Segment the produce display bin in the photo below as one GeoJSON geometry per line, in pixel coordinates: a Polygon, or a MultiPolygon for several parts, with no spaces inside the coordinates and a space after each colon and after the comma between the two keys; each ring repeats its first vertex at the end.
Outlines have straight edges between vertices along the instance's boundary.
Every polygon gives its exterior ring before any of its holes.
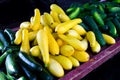
{"type": "MultiPolygon", "coordinates": [[[[87,75],[89,73],[98,67],[111,58],[119,52],[120,52],[120,38],[118,38],[117,37],[116,42],[114,45],[110,45],[102,47],[101,51],[98,53],[97,54],[93,54],[91,51],[90,53],[88,49],[88,51],[90,55],[90,60],[88,62],[82,63],[79,67],[75,68],[74,68],[71,70],[65,71],[65,76],[62,76],[64,77],[57,79],[60,80],[76,80],[81,79],[87,75]]],[[[13,28],[13,31],[15,31],[19,28],[17,27],[18,28],[13,28]]]]}

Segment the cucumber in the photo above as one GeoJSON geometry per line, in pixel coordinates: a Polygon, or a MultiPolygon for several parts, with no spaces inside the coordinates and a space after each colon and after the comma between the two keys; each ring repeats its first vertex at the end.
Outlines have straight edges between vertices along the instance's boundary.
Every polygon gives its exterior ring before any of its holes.
{"type": "Polygon", "coordinates": [[[120,3],[120,0],[112,0],[113,2],[120,3]]]}
{"type": "Polygon", "coordinates": [[[119,36],[120,34],[120,23],[118,19],[117,18],[113,18],[112,22],[113,22],[117,30],[118,34],[119,36]]]}
{"type": "Polygon", "coordinates": [[[106,43],[102,35],[102,34],[99,29],[96,23],[92,17],[88,16],[87,15],[84,19],[84,22],[89,26],[91,30],[95,33],[96,39],[102,47],[103,46],[106,44],[106,43]]]}
{"type": "Polygon", "coordinates": [[[104,14],[105,10],[104,9],[105,7],[103,3],[99,3],[98,7],[99,11],[103,12],[104,14]]]}
{"type": "Polygon", "coordinates": [[[107,17],[107,14],[104,12],[98,9],[96,9],[100,16],[103,20],[107,17]]]}
{"type": "Polygon", "coordinates": [[[108,34],[109,34],[113,37],[117,37],[118,36],[116,27],[115,26],[111,20],[107,20],[106,23],[106,24],[109,28],[109,30],[108,34]]]}
{"type": "Polygon", "coordinates": [[[92,15],[95,20],[100,26],[104,26],[104,22],[102,18],[96,9],[93,9],[91,12],[92,15]]]}
{"type": "Polygon", "coordinates": [[[15,56],[17,55],[13,54],[8,54],[5,61],[5,65],[7,73],[15,78],[17,78],[21,76],[21,71],[19,70],[21,70],[17,62],[15,56]]]}
{"type": "Polygon", "coordinates": [[[96,39],[101,46],[107,45],[106,44],[106,43],[103,37],[101,32],[99,31],[101,30],[95,30],[94,28],[93,32],[95,33],[96,39]]]}
{"type": "Polygon", "coordinates": [[[37,62],[29,55],[27,55],[27,53],[20,51],[18,53],[18,62],[22,64],[23,65],[24,65],[28,68],[34,72],[37,72],[35,71],[40,72],[41,72],[43,68],[42,65],[37,62]]]}
{"type": "Polygon", "coordinates": [[[81,22],[80,25],[87,31],[91,30],[89,28],[85,23],[81,22]]]}
{"type": "Polygon", "coordinates": [[[75,7],[71,7],[67,9],[66,12],[68,14],[69,14],[75,10],[75,7]]]}
{"type": "Polygon", "coordinates": [[[96,23],[92,17],[90,16],[85,16],[83,20],[84,22],[85,23],[89,26],[91,30],[95,30],[93,29],[99,30],[99,29],[96,23]]]}
{"type": "Polygon", "coordinates": [[[109,7],[109,12],[114,13],[120,12],[120,7],[115,6],[110,8],[109,7]]]}
{"type": "Polygon", "coordinates": [[[81,8],[80,7],[76,7],[73,12],[70,13],[69,16],[70,19],[74,19],[77,18],[77,17],[79,14],[81,10],[81,8]]]}
{"type": "Polygon", "coordinates": [[[6,37],[7,35],[10,41],[12,45],[13,43],[14,45],[15,33],[15,32],[8,28],[7,27],[4,31],[4,32],[6,35],[6,37]]]}

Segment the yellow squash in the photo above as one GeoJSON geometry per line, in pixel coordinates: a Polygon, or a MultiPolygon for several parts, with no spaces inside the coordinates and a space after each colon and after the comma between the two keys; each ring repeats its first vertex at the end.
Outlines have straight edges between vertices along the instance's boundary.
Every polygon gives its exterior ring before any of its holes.
{"type": "Polygon", "coordinates": [[[40,49],[43,61],[45,65],[46,68],[49,63],[49,54],[48,41],[48,37],[46,32],[42,29],[41,28],[38,32],[36,37],[38,45],[40,49]]]}
{"type": "Polygon", "coordinates": [[[44,29],[47,34],[48,38],[48,44],[49,50],[52,55],[58,55],[59,53],[59,46],[57,42],[51,33],[48,26],[44,26],[44,29]]]}
{"type": "Polygon", "coordinates": [[[70,55],[74,54],[74,48],[70,45],[66,44],[62,46],[61,45],[60,52],[61,54],[65,56],[72,56],[70,55]]]}
{"type": "Polygon", "coordinates": [[[103,37],[105,40],[107,44],[115,44],[116,43],[115,39],[111,36],[107,34],[102,33],[103,37]]]}
{"type": "Polygon", "coordinates": [[[55,31],[56,32],[59,34],[62,34],[66,32],[72,28],[73,27],[82,22],[83,21],[79,18],[77,19],[69,20],[65,22],[61,23],[56,26],[55,31]]]}
{"type": "Polygon", "coordinates": [[[62,65],[63,69],[67,70],[71,70],[72,68],[72,63],[70,59],[62,55],[54,56],[50,55],[52,56],[49,56],[56,60],[62,65]]]}
{"type": "Polygon", "coordinates": [[[71,19],[68,17],[68,15],[60,13],[58,16],[61,22],[65,22],[71,19]]]}
{"type": "Polygon", "coordinates": [[[55,76],[56,77],[63,77],[64,76],[64,72],[63,68],[59,62],[54,59],[50,57],[50,62],[47,68],[51,74],[55,76]]]}
{"type": "Polygon", "coordinates": [[[29,39],[29,41],[33,41],[36,37],[37,31],[32,31],[28,33],[29,39]]]}
{"type": "Polygon", "coordinates": [[[74,57],[81,62],[86,62],[90,59],[90,55],[85,51],[78,51],[76,50],[72,56],[74,57]]]}
{"type": "Polygon", "coordinates": [[[82,40],[83,39],[76,30],[71,29],[65,34],[68,36],[74,37],[80,40],[82,40]]]}
{"type": "Polygon", "coordinates": [[[94,46],[91,47],[92,52],[96,53],[100,52],[101,48],[100,44],[96,41],[94,46]]]}
{"type": "Polygon", "coordinates": [[[86,39],[83,39],[81,42],[80,40],[73,37],[68,36],[61,34],[59,35],[58,35],[61,39],[67,43],[72,46],[76,49],[78,50],[85,51],[88,47],[88,43],[86,39]]]}
{"type": "Polygon", "coordinates": [[[22,29],[20,29],[15,33],[15,37],[14,44],[19,45],[22,41],[22,29]]]}
{"type": "Polygon", "coordinates": [[[38,8],[37,7],[34,11],[34,16],[31,21],[32,21],[31,24],[32,28],[31,26],[32,30],[37,30],[42,28],[42,25],[40,23],[40,12],[38,8]]]}
{"type": "Polygon", "coordinates": [[[90,44],[90,48],[91,47],[95,46],[96,40],[96,39],[95,35],[93,31],[89,31],[86,33],[86,37],[90,44]]]}
{"type": "Polygon", "coordinates": [[[80,66],[80,62],[75,58],[72,56],[67,57],[71,60],[73,67],[77,67],[80,66]]]}
{"type": "Polygon", "coordinates": [[[61,22],[58,16],[59,15],[56,11],[52,10],[51,9],[50,14],[53,18],[54,21],[58,23],[62,23],[61,22]]]}
{"type": "Polygon", "coordinates": [[[58,14],[63,13],[61,14],[65,14],[64,10],[59,6],[56,4],[52,4],[51,3],[50,8],[52,11],[56,11],[58,14]]]}
{"type": "Polygon", "coordinates": [[[23,29],[22,32],[22,43],[20,49],[20,51],[22,51],[28,54],[29,54],[30,50],[30,46],[28,34],[28,30],[27,29],[23,29]]]}
{"type": "Polygon", "coordinates": [[[45,14],[43,14],[46,21],[47,25],[51,26],[54,22],[53,18],[52,17],[49,13],[45,12],[43,13],[45,14]]]}
{"type": "Polygon", "coordinates": [[[82,36],[86,35],[86,31],[87,32],[81,25],[77,25],[72,28],[72,29],[77,31],[79,35],[83,35],[82,36]]]}
{"type": "Polygon", "coordinates": [[[37,57],[41,54],[40,51],[39,46],[37,45],[30,48],[30,54],[35,57],[37,57]]]}
{"type": "Polygon", "coordinates": [[[23,22],[20,24],[20,28],[23,29],[30,29],[30,24],[31,26],[30,22],[26,21],[27,22],[23,22]]]}

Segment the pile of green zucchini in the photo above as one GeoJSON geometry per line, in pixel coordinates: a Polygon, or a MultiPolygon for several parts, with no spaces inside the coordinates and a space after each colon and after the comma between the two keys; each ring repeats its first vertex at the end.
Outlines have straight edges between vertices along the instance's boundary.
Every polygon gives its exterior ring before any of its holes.
{"type": "Polygon", "coordinates": [[[75,3],[71,4],[71,5],[66,11],[67,15],[71,18],[69,19],[80,18],[84,21],[80,24],[86,31],[92,30],[95,34],[97,41],[101,44],[99,45],[104,46],[106,43],[101,33],[105,33],[110,35],[115,38],[119,37],[120,35],[120,6],[119,2],[115,1],[116,0],[110,1],[101,1],[103,2],[96,0],[90,0],[90,2],[89,3],[81,4],[75,3]]]}
{"type": "Polygon", "coordinates": [[[14,42],[15,36],[15,32],[10,29],[6,28],[5,30],[0,30],[0,80],[40,80],[38,79],[45,80],[53,80],[53,76],[45,69],[47,68],[44,68],[42,62],[39,62],[35,60],[36,59],[29,55],[28,55],[25,53],[20,51],[20,47],[19,45],[15,45],[14,42]]]}

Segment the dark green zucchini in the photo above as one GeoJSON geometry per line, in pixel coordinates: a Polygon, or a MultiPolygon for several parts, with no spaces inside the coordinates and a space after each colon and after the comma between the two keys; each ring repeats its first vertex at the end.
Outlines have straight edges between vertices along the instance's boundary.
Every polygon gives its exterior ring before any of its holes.
{"type": "Polygon", "coordinates": [[[10,41],[12,45],[13,43],[14,45],[15,33],[15,32],[8,28],[7,27],[4,31],[4,32],[6,35],[6,37],[7,35],[10,41]]]}
{"type": "Polygon", "coordinates": [[[7,76],[4,72],[0,72],[0,80],[8,80],[7,76]]]}
{"type": "Polygon", "coordinates": [[[6,34],[2,31],[4,30],[0,30],[0,40],[3,44],[4,45],[4,49],[1,51],[4,52],[6,48],[6,47],[10,45],[9,41],[5,35],[6,34]]]}
{"type": "Polygon", "coordinates": [[[20,46],[16,45],[11,45],[7,47],[6,46],[6,50],[11,49],[13,51],[19,51],[20,50],[20,46]]]}
{"type": "Polygon", "coordinates": [[[26,80],[28,79],[24,76],[21,76],[21,77],[16,80],[26,80]]]}
{"type": "Polygon", "coordinates": [[[19,51],[18,54],[18,59],[19,63],[20,63],[24,65],[28,68],[32,70],[33,72],[37,72],[35,71],[40,72],[41,72],[43,68],[42,65],[37,62],[29,55],[27,55],[27,53],[19,51]]]}
{"type": "Polygon", "coordinates": [[[10,49],[6,51],[0,56],[0,66],[2,64],[5,59],[7,55],[12,53],[12,50],[10,49]]]}
{"type": "Polygon", "coordinates": [[[4,46],[2,42],[0,40],[0,51],[2,54],[2,50],[4,49],[4,46]]]}
{"type": "Polygon", "coordinates": [[[7,73],[15,78],[17,78],[21,76],[21,72],[22,72],[19,66],[19,65],[16,60],[16,54],[8,54],[5,61],[5,65],[7,73]]]}
{"type": "Polygon", "coordinates": [[[38,80],[37,75],[38,74],[36,74],[32,71],[23,65],[21,63],[21,66],[25,74],[25,77],[26,75],[28,79],[31,80],[38,80]]]}
{"type": "Polygon", "coordinates": [[[39,79],[44,80],[54,80],[54,78],[44,67],[43,71],[41,71],[38,75],[39,79]]]}

